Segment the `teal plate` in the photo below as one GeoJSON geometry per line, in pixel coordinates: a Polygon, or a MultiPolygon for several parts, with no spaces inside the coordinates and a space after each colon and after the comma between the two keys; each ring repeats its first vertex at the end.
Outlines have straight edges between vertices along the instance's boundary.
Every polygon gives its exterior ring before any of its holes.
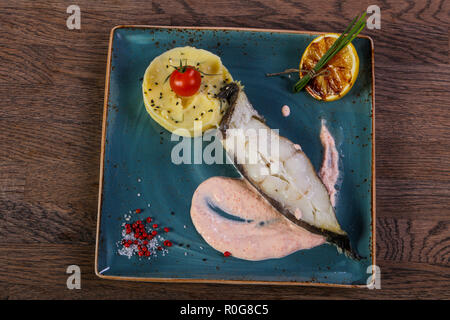
{"type": "Polygon", "coordinates": [[[284,77],[266,78],[265,73],[280,71],[297,66],[304,49],[317,34],[293,31],[239,29],[183,28],[143,26],[123,26],[112,29],[111,34],[106,82],[96,256],[96,274],[102,278],[154,281],[299,284],[359,287],[365,285],[375,270],[374,215],[374,102],[373,45],[370,38],[360,37],[353,41],[360,59],[359,76],[351,91],[341,99],[333,102],[319,102],[304,92],[296,94],[290,93],[294,78],[284,77]],[[207,244],[194,228],[190,216],[191,198],[198,185],[209,177],[216,176],[238,177],[240,173],[231,165],[184,164],[176,165],[171,162],[171,150],[177,142],[170,139],[170,134],[149,117],[144,106],[141,87],[143,75],[150,62],[157,56],[170,48],[188,45],[202,48],[217,54],[235,79],[241,81],[252,104],[266,119],[270,128],[279,128],[280,134],[301,145],[317,170],[321,166],[322,148],[319,137],[321,119],[326,119],[329,130],[335,138],[340,156],[340,178],[336,212],[340,224],[363,259],[354,261],[339,253],[334,246],[326,244],[312,249],[299,251],[283,258],[252,262],[222,255],[207,244]],[[139,217],[151,216],[160,226],[168,226],[172,230],[165,236],[173,242],[166,255],[158,254],[147,259],[136,256],[129,258],[118,253],[122,236],[122,225],[130,214],[135,221],[138,215],[129,212],[137,208],[143,209],[139,217]],[[290,106],[291,115],[283,118],[280,109],[285,104],[290,106]]]}

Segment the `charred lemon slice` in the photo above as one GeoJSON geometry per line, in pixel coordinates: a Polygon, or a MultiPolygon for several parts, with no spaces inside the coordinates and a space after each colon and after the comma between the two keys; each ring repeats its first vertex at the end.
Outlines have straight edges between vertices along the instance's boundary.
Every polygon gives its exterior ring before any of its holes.
{"type": "MultiPolygon", "coordinates": [[[[333,101],[341,98],[351,89],[357,78],[359,70],[359,57],[353,45],[350,43],[334,56],[325,66],[320,72],[321,74],[312,79],[305,88],[316,100],[333,101]]],[[[328,33],[315,38],[306,49],[300,61],[300,77],[303,77],[307,72],[313,68],[320,59],[338,38],[339,34],[328,33]]]]}

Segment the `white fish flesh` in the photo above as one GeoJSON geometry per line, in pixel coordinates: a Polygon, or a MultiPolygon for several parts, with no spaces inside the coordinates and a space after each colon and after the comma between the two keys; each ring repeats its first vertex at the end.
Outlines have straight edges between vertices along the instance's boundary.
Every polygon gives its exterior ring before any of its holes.
{"type": "Polygon", "coordinates": [[[292,222],[309,231],[324,236],[328,242],[334,244],[352,258],[359,259],[358,254],[351,248],[349,239],[346,233],[340,226],[326,188],[316,173],[313,166],[305,153],[289,140],[281,136],[266,125],[264,120],[252,106],[240,84],[234,82],[223,87],[218,97],[229,101],[229,107],[224,116],[219,128],[222,134],[222,142],[227,153],[245,179],[251,183],[271,205],[292,222]],[[254,139],[267,142],[265,144],[253,143],[254,139]]]}

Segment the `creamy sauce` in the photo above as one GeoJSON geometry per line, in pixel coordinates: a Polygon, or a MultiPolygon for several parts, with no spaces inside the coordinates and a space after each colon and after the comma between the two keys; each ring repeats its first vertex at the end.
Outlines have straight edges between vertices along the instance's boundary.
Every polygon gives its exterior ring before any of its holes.
{"type": "Polygon", "coordinates": [[[334,139],[325,125],[323,120],[321,129],[320,138],[324,151],[322,166],[319,172],[319,175],[329,194],[332,205],[335,206],[336,198],[336,190],[335,186],[339,175],[339,155],[336,148],[334,139]]]}
{"type": "Polygon", "coordinates": [[[288,117],[290,114],[290,110],[289,106],[285,105],[284,105],[281,110],[282,111],[282,115],[285,117],[288,117]]]}
{"type": "Polygon", "coordinates": [[[299,250],[311,248],[325,243],[325,239],[319,235],[313,234],[293,224],[272,207],[246,180],[221,177],[213,177],[200,184],[193,196],[191,210],[191,217],[195,227],[209,245],[221,252],[229,251],[234,257],[254,261],[275,258],[281,258],[299,250]]]}

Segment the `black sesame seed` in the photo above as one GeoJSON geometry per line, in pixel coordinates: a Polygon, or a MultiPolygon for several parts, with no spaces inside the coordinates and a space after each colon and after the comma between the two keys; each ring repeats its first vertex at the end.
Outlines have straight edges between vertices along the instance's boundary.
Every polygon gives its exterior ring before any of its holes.
{"type": "Polygon", "coordinates": [[[155,85],[158,85],[158,82],[155,82],[155,85]]]}

